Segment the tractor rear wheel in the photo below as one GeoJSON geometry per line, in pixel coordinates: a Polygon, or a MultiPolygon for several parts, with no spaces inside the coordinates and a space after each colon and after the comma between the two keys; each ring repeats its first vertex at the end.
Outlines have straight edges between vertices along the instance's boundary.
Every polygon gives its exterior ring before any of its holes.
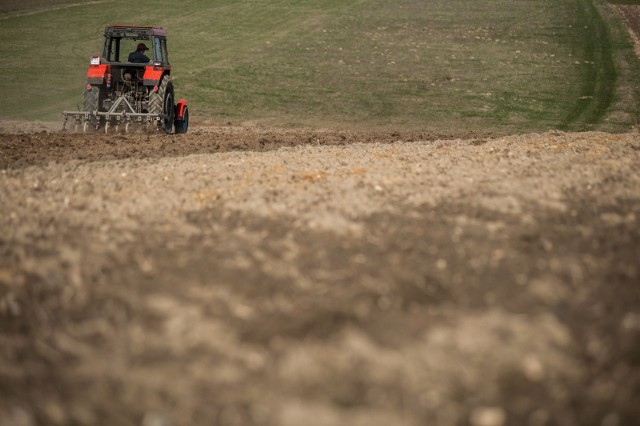
{"type": "Polygon", "coordinates": [[[148,111],[152,114],[161,114],[165,116],[160,122],[157,130],[164,130],[165,134],[170,134],[172,132],[175,114],[174,105],[174,93],[173,84],[169,76],[165,76],[158,87],[158,90],[150,93],[149,98],[149,104],[148,111]]]}
{"type": "Polygon", "coordinates": [[[104,98],[103,88],[98,85],[92,85],[86,84],[84,90],[84,97],[83,108],[84,112],[94,112],[100,110],[100,105],[104,98]]]}
{"type": "Polygon", "coordinates": [[[99,90],[96,86],[92,86],[90,91],[86,86],[84,92],[84,97],[83,108],[84,112],[93,112],[98,109],[99,97],[99,90]]]}
{"type": "Polygon", "coordinates": [[[83,108],[83,112],[91,113],[90,120],[93,126],[98,126],[101,121],[98,115],[92,115],[101,110],[101,104],[105,96],[104,90],[101,86],[95,85],[90,85],[86,84],[84,89],[83,108]]]}

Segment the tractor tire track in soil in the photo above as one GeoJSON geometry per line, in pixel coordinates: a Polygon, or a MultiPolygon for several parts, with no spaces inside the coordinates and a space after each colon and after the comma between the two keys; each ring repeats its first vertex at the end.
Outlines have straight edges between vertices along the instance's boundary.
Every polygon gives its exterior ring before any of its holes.
{"type": "Polygon", "coordinates": [[[175,425],[635,425],[640,415],[640,134],[551,132],[517,136],[360,133],[230,127],[194,127],[191,134],[178,136],[37,134],[0,134],[0,425],[175,425]]]}
{"type": "Polygon", "coordinates": [[[620,15],[627,28],[630,37],[634,45],[634,49],[637,56],[640,58],[640,5],[611,4],[610,7],[620,15]]]}

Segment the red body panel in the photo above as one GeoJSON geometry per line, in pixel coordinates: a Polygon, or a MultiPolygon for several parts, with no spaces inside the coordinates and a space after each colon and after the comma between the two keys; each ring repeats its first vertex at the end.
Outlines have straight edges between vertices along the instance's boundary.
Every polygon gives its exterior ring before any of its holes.
{"type": "Polygon", "coordinates": [[[109,70],[110,66],[107,64],[102,64],[100,65],[90,65],[87,74],[87,78],[95,79],[96,78],[103,79],[105,75],[109,70]]]}
{"type": "Polygon", "coordinates": [[[151,66],[146,66],[143,78],[145,85],[157,85],[160,81],[165,70],[165,69],[161,67],[151,66]]]}

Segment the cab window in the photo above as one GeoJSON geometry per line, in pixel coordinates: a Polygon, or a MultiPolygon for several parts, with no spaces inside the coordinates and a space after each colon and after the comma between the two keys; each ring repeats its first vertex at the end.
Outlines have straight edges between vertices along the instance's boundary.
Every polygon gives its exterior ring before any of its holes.
{"type": "Polygon", "coordinates": [[[162,39],[161,43],[162,47],[163,56],[164,60],[163,64],[165,65],[169,65],[168,53],[167,52],[166,39],[162,39]]]}
{"type": "Polygon", "coordinates": [[[159,62],[163,64],[165,63],[165,60],[163,54],[162,43],[162,39],[158,37],[155,37],[153,41],[153,43],[154,61],[159,62]]]}

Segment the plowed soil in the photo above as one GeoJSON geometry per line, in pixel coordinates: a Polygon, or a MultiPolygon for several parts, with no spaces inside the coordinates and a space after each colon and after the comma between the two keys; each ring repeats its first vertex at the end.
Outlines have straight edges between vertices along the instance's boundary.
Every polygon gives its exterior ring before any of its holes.
{"type": "Polygon", "coordinates": [[[0,426],[57,425],[515,425],[635,425],[640,412],[640,134],[551,133],[517,136],[356,133],[231,127],[194,127],[187,136],[83,135],[44,132],[0,135],[0,426]]]}
{"type": "Polygon", "coordinates": [[[122,133],[105,135],[101,133],[88,135],[52,131],[61,126],[50,123],[32,124],[30,133],[20,133],[20,122],[0,122],[0,131],[4,128],[13,132],[6,132],[0,141],[2,152],[0,159],[0,168],[24,167],[30,165],[45,164],[51,161],[65,161],[76,159],[87,161],[176,157],[192,154],[220,153],[234,151],[247,151],[262,152],[287,147],[294,147],[303,145],[326,146],[342,146],[355,143],[391,143],[398,141],[452,140],[457,138],[474,139],[481,139],[493,136],[490,132],[485,134],[470,132],[452,134],[384,132],[370,133],[338,132],[326,130],[289,130],[232,126],[220,127],[198,127],[191,130],[188,135],[175,135],[170,138],[159,135],[142,133],[127,135],[122,133]]]}

